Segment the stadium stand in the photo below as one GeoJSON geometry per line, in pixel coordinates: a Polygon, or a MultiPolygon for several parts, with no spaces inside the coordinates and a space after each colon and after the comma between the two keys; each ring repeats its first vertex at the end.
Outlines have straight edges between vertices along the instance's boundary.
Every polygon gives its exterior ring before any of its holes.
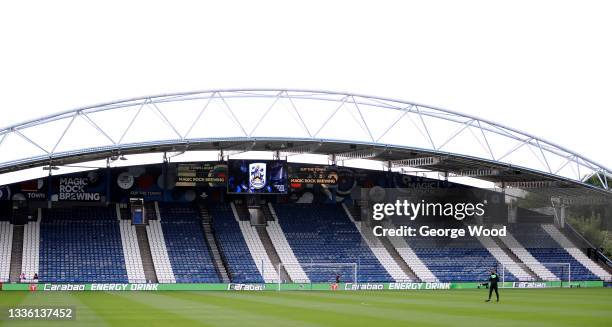
{"type": "Polygon", "coordinates": [[[230,205],[225,203],[213,205],[208,209],[213,219],[213,224],[219,245],[227,264],[229,276],[231,281],[237,283],[260,283],[264,281],[250,254],[249,249],[242,235],[242,232],[235,218],[234,214],[230,205]]]}
{"type": "Polygon", "coordinates": [[[207,208],[202,204],[197,207],[199,207],[202,229],[203,227],[204,237],[210,250],[212,259],[220,278],[223,283],[229,283],[230,281],[223,259],[216,240],[214,235],[214,231],[212,225],[212,218],[211,218],[207,208]]]}
{"type": "Polygon", "coordinates": [[[25,277],[24,282],[32,281],[34,274],[39,272],[40,258],[40,218],[37,220],[28,222],[24,227],[23,243],[22,262],[21,273],[22,271],[25,277]]]}
{"type": "Polygon", "coordinates": [[[268,220],[266,228],[272,242],[288,274],[293,282],[302,283],[309,283],[310,281],[307,275],[304,271],[289,244],[278,222],[278,219],[271,203],[267,203],[271,214],[274,220],[268,220]]]}
{"type": "Polygon", "coordinates": [[[541,225],[545,231],[562,247],[575,259],[581,264],[595,275],[601,279],[609,282],[612,278],[610,274],[590,259],[579,249],[564,235],[561,232],[555,225],[549,224],[541,225]]]}
{"type": "MultiPolygon", "coordinates": [[[[391,244],[406,263],[418,278],[420,280],[424,282],[438,282],[438,279],[436,277],[422,261],[416,254],[412,248],[407,244],[405,239],[400,237],[387,237],[391,244]]],[[[387,220],[383,220],[382,224],[384,228],[392,229],[396,228],[391,221],[387,220]]]]}
{"type": "Polygon", "coordinates": [[[353,222],[365,241],[369,248],[389,274],[396,282],[409,282],[411,281],[410,277],[406,274],[389,253],[380,240],[368,231],[364,231],[360,221],[355,221],[353,215],[345,204],[343,202],[342,206],[346,213],[347,217],[353,222]]]}
{"type": "Polygon", "coordinates": [[[9,282],[19,282],[21,277],[23,256],[24,227],[23,225],[16,224],[18,225],[12,225],[12,247],[10,255],[10,263],[9,282]]]}
{"type": "Polygon", "coordinates": [[[114,209],[101,207],[74,207],[72,208],[58,208],[44,211],[40,229],[40,265],[39,280],[47,282],[127,282],[128,280],[122,248],[119,224],[114,209]]]}
{"type": "MultiPolygon", "coordinates": [[[[330,266],[329,268],[308,269],[308,263],[346,264],[357,263],[359,282],[384,282],[393,280],[369,248],[363,241],[360,233],[346,215],[341,206],[337,205],[315,204],[277,204],[274,208],[283,231],[296,256],[308,275],[310,280],[314,282],[330,282],[334,280],[339,268],[330,266]]],[[[352,277],[350,272],[345,269],[340,273],[345,280],[352,277]]]]}
{"type": "MultiPolygon", "coordinates": [[[[571,280],[611,280],[610,274],[590,259],[565,236],[554,224],[520,223],[508,225],[509,235],[497,239],[486,236],[461,238],[461,247],[455,240],[452,247],[445,246],[445,241],[430,237],[387,237],[393,248],[385,248],[378,239],[370,239],[361,232],[361,222],[353,219],[346,206],[327,204],[269,204],[271,218],[267,219],[265,229],[279,258],[293,282],[332,282],[339,273],[344,281],[350,281],[352,273],[344,264],[357,264],[359,282],[413,281],[397,263],[403,259],[420,282],[481,281],[490,268],[505,266],[505,281],[564,280],[568,278],[566,264],[571,265],[571,280]],[[401,259],[391,257],[388,251],[394,248],[401,259]],[[326,267],[311,268],[311,264],[330,264],[326,267]]],[[[42,282],[146,282],[135,225],[117,215],[118,210],[102,207],[74,207],[67,208],[44,209],[42,217],[24,224],[21,270],[26,276],[24,282],[31,282],[33,274],[38,273],[42,282]]],[[[204,236],[201,218],[197,208],[189,204],[157,204],[146,230],[156,274],[160,283],[217,283],[221,280],[204,236]]],[[[233,203],[209,204],[212,225],[211,234],[219,246],[220,255],[232,282],[241,283],[278,282],[278,274],[267,253],[255,227],[248,221],[239,219],[233,203]]],[[[5,282],[9,279],[13,224],[0,218],[0,281],[5,282]]],[[[385,228],[393,228],[392,222],[384,220],[385,228]]],[[[429,222],[430,227],[436,227],[436,222],[429,222]]]]}
{"type": "Polygon", "coordinates": [[[277,268],[275,268],[257,232],[248,221],[238,221],[238,223],[250,253],[260,273],[263,277],[265,282],[270,283],[274,283],[278,282],[278,277],[277,268]]]}
{"type": "Polygon", "coordinates": [[[251,221],[241,221],[236,210],[234,203],[231,203],[232,211],[241,231],[249,251],[256,266],[265,282],[271,283],[278,282],[278,274],[267,253],[257,232],[250,222],[251,221]]]}
{"type": "MultiPolygon", "coordinates": [[[[407,242],[422,261],[426,264],[428,268],[437,278],[440,282],[461,281],[483,281],[488,275],[488,270],[499,267],[499,262],[482,245],[476,238],[468,235],[454,241],[452,247],[447,246],[447,240],[434,237],[419,236],[406,237],[407,242]]],[[[457,226],[453,226],[447,223],[427,222],[431,228],[450,228],[454,227],[461,228],[463,226],[460,222],[456,222],[457,226]]],[[[511,274],[507,274],[505,277],[507,281],[513,281],[517,279],[511,274]]]]}
{"type": "Polygon", "coordinates": [[[499,263],[507,270],[520,281],[529,281],[534,279],[524,268],[521,263],[516,262],[502,249],[499,246],[494,239],[489,236],[479,235],[481,236],[477,236],[478,239],[482,244],[499,263]]]}
{"type": "MultiPolygon", "coordinates": [[[[527,249],[522,246],[516,238],[515,239],[510,231],[505,237],[501,237],[500,240],[524,263],[541,279],[545,281],[557,281],[560,279],[537,260],[527,249]]],[[[495,225],[494,228],[500,228],[500,225],[495,225]]]]}
{"type": "MultiPolygon", "coordinates": [[[[611,280],[610,274],[587,257],[554,224],[508,224],[509,235],[499,238],[499,245],[493,237],[464,237],[461,246],[447,247],[436,238],[415,236],[410,238],[388,237],[390,243],[420,281],[482,281],[489,268],[506,266],[505,281],[550,280],[567,280],[566,264],[571,264],[571,280],[611,280]],[[500,247],[501,241],[511,253],[500,247]]],[[[120,219],[114,209],[101,207],[75,207],[44,210],[42,219],[24,224],[22,272],[27,276],[24,282],[30,282],[34,273],[38,273],[42,282],[146,282],[135,228],[129,219],[120,219]]],[[[273,218],[267,220],[266,230],[284,268],[294,282],[332,282],[338,272],[347,282],[351,273],[348,267],[334,267],[333,264],[358,264],[359,282],[412,281],[383,246],[362,234],[360,221],[355,221],[346,207],[328,204],[273,204],[268,203],[273,218]],[[309,263],[328,263],[329,267],[310,268],[309,263]]],[[[200,214],[194,206],[179,204],[156,204],[154,214],[146,228],[156,274],[162,283],[222,282],[203,234],[200,214]]],[[[254,226],[248,221],[241,221],[232,203],[210,205],[213,233],[232,282],[245,283],[278,282],[278,273],[270,260],[254,226]]],[[[0,222],[0,281],[9,281],[12,225],[6,220],[0,222]]],[[[391,221],[383,221],[386,228],[393,228],[391,221]]]]}
{"type": "Polygon", "coordinates": [[[560,263],[570,263],[571,277],[574,280],[598,280],[600,278],[592,273],[592,272],[579,262],[563,248],[546,232],[541,224],[511,224],[508,228],[516,239],[530,252],[533,257],[537,259],[540,263],[549,264],[547,268],[560,279],[567,279],[567,274],[566,267],[552,265],[560,263]]]}
{"type": "Polygon", "coordinates": [[[12,244],[13,238],[13,225],[8,221],[0,221],[0,282],[7,282],[9,279],[11,259],[12,244]]]}
{"type": "Polygon", "coordinates": [[[159,204],[161,222],[167,251],[175,278],[176,282],[181,283],[219,283],[220,279],[214,266],[210,252],[205,242],[199,216],[196,210],[190,206],[183,205],[159,204]]]}
{"type": "Polygon", "coordinates": [[[124,257],[127,271],[128,279],[130,283],[142,283],[146,282],[142,261],[135,228],[132,224],[130,220],[121,219],[119,223],[124,257]]]}
{"type": "Polygon", "coordinates": [[[266,283],[273,283],[278,282],[278,274],[259,237],[256,230],[251,225],[251,221],[241,221],[236,210],[234,203],[231,203],[232,211],[237,222],[245,242],[257,269],[266,283]]]}
{"type": "Polygon", "coordinates": [[[146,227],[147,235],[150,247],[153,264],[155,268],[155,272],[159,283],[176,283],[175,277],[169,257],[162,227],[158,217],[158,219],[153,219],[148,221],[149,224],[146,227]]]}

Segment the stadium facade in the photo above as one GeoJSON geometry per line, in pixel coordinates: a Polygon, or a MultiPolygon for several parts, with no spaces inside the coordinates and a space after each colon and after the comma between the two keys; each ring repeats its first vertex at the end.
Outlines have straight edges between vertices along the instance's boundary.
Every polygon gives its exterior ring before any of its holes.
{"type": "MultiPolygon", "coordinates": [[[[207,284],[241,288],[243,284],[329,285],[340,279],[350,289],[373,287],[369,282],[389,288],[437,287],[452,282],[478,283],[493,266],[504,274],[504,280],[520,287],[610,281],[610,261],[567,222],[570,206],[590,205],[606,222],[611,217],[610,169],[577,153],[534,136],[481,118],[413,103],[354,94],[295,90],[218,90],[146,97],[84,107],[0,129],[0,174],[36,168],[49,171],[46,177],[0,186],[1,253],[0,282],[76,283],[96,288],[99,283],[207,284]],[[452,220],[453,229],[468,225],[507,226],[508,236],[467,236],[452,244],[448,240],[401,237],[373,237],[368,232],[372,223],[368,218],[366,194],[402,192],[412,194],[427,187],[449,199],[452,192],[485,198],[490,212],[480,219],[452,220]],[[123,158],[144,153],[162,153],[162,163],[116,167],[113,163],[123,158]],[[104,168],[54,176],[57,169],[99,160],[107,162],[104,168]],[[196,151],[215,153],[217,161],[174,162],[181,154],[196,151]],[[468,177],[490,182],[494,189],[481,189],[452,182],[453,177],[468,177]],[[286,159],[303,154],[325,155],[327,164],[290,162],[286,159]],[[365,160],[383,163],[384,171],[343,166],[346,161],[365,160]],[[269,154],[267,160],[231,156],[260,150],[269,154]],[[439,178],[426,177],[415,171],[436,172],[439,178]]],[[[428,226],[450,227],[439,219],[427,222],[428,226]]]]}

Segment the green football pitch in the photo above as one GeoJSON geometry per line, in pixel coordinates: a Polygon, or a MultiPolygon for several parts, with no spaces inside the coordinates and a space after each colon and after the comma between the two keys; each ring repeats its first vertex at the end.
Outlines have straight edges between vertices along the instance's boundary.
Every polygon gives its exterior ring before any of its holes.
{"type": "Polygon", "coordinates": [[[612,326],[612,289],[547,289],[529,290],[509,289],[501,291],[501,303],[485,303],[486,290],[410,291],[348,291],[254,292],[176,291],[154,292],[26,292],[10,291],[0,292],[0,305],[5,311],[7,307],[47,305],[70,305],[76,307],[76,321],[39,322],[29,321],[0,321],[2,326],[231,326],[399,326],[403,325],[424,326],[612,326]]]}

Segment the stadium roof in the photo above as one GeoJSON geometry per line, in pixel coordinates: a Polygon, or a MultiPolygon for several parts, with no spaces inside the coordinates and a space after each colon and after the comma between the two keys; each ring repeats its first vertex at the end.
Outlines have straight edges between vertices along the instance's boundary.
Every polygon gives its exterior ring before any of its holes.
{"type": "Polygon", "coordinates": [[[0,173],[47,165],[61,165],[103,159],[114,155],[155,152],[175,152],[199,150],[259,150],[283,153],[312,153],[329,155],[334,160],[367,159],[383,161],[393,167],[409,166],[444,172],[457,176],[468,176],[508,185],[525,185],[529,183],[564,183],[583,186],[609,193],[610,169],[568,149],[532,135],[482,118],[411,102],[363,95],[323,91],[254,89],[250,90],[214,90],[149,96],[100,104],[67,111],[13,125],[0,129],[0,173]],[[599,182],[586,184],[587,178],[599,182]]]}

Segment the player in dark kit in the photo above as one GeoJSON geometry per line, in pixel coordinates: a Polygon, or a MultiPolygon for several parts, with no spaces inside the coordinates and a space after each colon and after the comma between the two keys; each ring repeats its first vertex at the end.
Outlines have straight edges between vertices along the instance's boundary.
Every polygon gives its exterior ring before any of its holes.
{"type": "Polygon", "coordinates": [[[490,302],[493,290],[495,290],[496,298],[497,298],[497,302],[499,302],[499,298],[498,287],[499,277],[497,274],[495,269],[490,270],[489,283],[489,296],[486,302],[490,302]]]}

